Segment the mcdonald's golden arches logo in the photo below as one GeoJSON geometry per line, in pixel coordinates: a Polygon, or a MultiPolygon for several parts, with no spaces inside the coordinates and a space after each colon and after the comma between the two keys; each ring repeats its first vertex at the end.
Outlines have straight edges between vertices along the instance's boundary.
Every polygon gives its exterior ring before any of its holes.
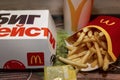
{"type": "Polygon", "coordinates": [[[35,56],[33,55],[30,60],[31,64],[35,63],[35,64],[39,63],[40,65],[42,62],[40,56],[36,55],[38,56],[35,56]]]}
{"type": "Polygon", "coordinates": [[[44,64],[44,53],[40,52],[31,52],[33,53],[28,53],[27,56],[28,62],[28,66],[43,66],[44,64]]]}
{"type": "Polygon", "coordinates": [[[110,20],[106,20],[102,19],[101,18],[100,23],[103,23],[109,26],[111,26],[115,24],[115,22],[111,22],[110,20]]]}

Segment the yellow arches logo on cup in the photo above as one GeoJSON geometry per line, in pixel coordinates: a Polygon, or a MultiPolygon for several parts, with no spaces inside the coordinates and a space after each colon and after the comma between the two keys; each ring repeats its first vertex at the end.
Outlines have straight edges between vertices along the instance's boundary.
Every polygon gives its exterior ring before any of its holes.
{"type": "Polygon", "coordinates": [[[64,11],[64,22],[65,30],[70,34],[75,33],[77,31],[82,27],[86,26],[87,25],[89,21],[92,8],[94,0],[64,0],[64,9],[63,7],[64,11]]]}
{"type": "Polygon", "coordinates": [[[68,2],[68,4],[70,8],[71,16],[71,18],[72,22],[71,20],[72,25],[71,28],[73,31],[77,31],[77,26],[79,22],[78,23],[79,19],[79,18],[81,14],[82,10],[84,6],[87,1],[88,0],[81,0],[81,2],[76,10],[75,9],[73,4],[71,0],[67,0],[68,2]]]}

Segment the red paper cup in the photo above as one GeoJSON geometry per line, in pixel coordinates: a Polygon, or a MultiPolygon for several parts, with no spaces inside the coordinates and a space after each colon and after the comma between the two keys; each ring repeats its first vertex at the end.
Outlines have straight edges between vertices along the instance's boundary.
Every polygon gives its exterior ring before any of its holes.
{"type": "Polygon", "coordinates": [[[120,34],[120,19],[115,17],[109,16],[98,16],[98,17],[89,23],[87,27],[96,28],[104,33],[107,40],[108,50],[109,55],[110,55],[114,62],[115,61],[116,61],[118,57],[120,54],[120,36],[119,38],[120,34]]]}

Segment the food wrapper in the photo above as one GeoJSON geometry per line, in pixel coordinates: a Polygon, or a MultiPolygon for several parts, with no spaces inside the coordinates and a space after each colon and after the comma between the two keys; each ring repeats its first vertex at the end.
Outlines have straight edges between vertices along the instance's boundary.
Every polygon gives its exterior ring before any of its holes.
{"type": "Polygon", "coordinates": [[[45,78],[44,80],[77,80],[76,77],[76,73],[72,66],[68,65],[64,65],[66,66],[52,66],[46,67],[44,68],[45,78]]]}
{"type": "MultiPolygon", "coordinates": [[[[81,71],[89,71],[94,70],[98,68],[103,68],[103,70],[107,70],[109,66],[108,64],[114,63],[116,61],[120,54],[120,48],[119,50],[120,44],[120,40],[119,36],[120,32],[119,33],[120,29],[120,19],[112,16],[98,16],[97,18],[92,21],[86,26],[82,28],[77,32],[70,36],[66,39],[66,44],[71,46],[71,44],[73,48],[77,47],[82,44],[84,44],[83,39],[85,39],[85,37],[90,37],[88,36],[89,34],[89,30],[92,30],[93,33],[92,34],[93,40],[96,40],[95,32],[98,32],[99,35],[100,32],[103,33],[105,39],[106,49],[105,49],[107,53],[107,57],[104,56],[106,55],[101,54],[102,52],[102,50],[100,50],[100,46],[101,44],[98,43],[101,41],[92,41],[92,45],[94,45],[94,49],[95,48],[97,52],[94,52],[97,57],[95,58],[97,59],[96,63],[98,63],[95,67],[91,67],[91,63],[84,62],[84,64],[86,64],[89,66],[86,68],[81,68],[81,71]],[[82,36],[80,37],[77,36],[80,35],[82,34],[82,36]],[[97,44],[100,44],[98,45],[97,46],[96,48],[96,43],[97,44]],[[79,44],[78,42],[79,40],[79,44]],[[80,42],[81,40],[81,44],[80,42]],[[99,51],[98,49],[99,47],[99,51]],[[109,58],[108,56],[109,54],[109,58]],[[78,34],[79,33],[81,34],[78,34]]],[[[78,52],[80,48],[81,49],[80,47],[78,50],[77,48],[75,53],[75,49],[70,52],[68,52],[68,56],[70,56],[77,53],[77,50],[78,52]],[[74,54],[73,52],[74,50],[74,54]]],[[[86,55],[88,55],[87,57],[89,57],[89,55],[92,55],[90,54],[92,53],[86,55]]],[[[71,59],[71,57],[68,57],[68,59],[71,59]]],[[[94,58],[93,57],[91,58],[90,59],[90,60],[94,58]]],[[[85,45],[87,44],[86,42],[85,45]]],[[[90,50],[89,48],[88,50],[90,50]]],[[[77,55],[79,55],[78,53],[77,55]]],[[[87,47],[88,49],[88,46],[87,47]]]]}

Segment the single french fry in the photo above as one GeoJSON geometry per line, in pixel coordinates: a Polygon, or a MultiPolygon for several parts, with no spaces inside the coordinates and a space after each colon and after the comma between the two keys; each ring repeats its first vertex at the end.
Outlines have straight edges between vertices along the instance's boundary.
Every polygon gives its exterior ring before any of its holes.
{"type": "Polygon", "coordinates": [[[87,42],[86,45],[91,52],[95,52],[93,50],[93,48],[90,42],[87,42]]]}
{"type": "Polygon", "coordinates": [[[75,61],[76,62],[79,64],[81,64],[81,57],[80,59],[75,61]]]}
{"type": "Polygon", "coordinates": [[[100,52],[101,50],[102,55],[106,55],[107,50],[106,52],[103,48],[100,48],[100,52]]]}
{"type": "Polygon", "coordinates": [[[84,38],[85,39],[89,38],[88,35],[85,35],[84,38]]]}
{"type": "Polygon", "coordinates": [[[98,66],[98,63],[96,58],[91,64],[91,67],[94,68],[96,66],[98,66]]]}
{"type": "Polygon", "coordinates": [[[99,34],[96,30],[94,33],[94,36],[98,36],[99,34]]]}
{"type": "Polygon", "coordinates": [[[84,43],[95,41],[95,38],[94,40],[92,39],[84,39],[83,42],[84,43]]]}
{"type": "Polygon", "coordinates": [[[97,52],[97,56],[99,65],[101,68],[103,64],[103,58],[101,53],[100,50],[99,46],[97,42],[94,42],[94,45],[97,52]]]}
{"type": "Polygon", "coordinates": [[[69,49],[68,52],[67,57],[71,52],[69,49]]]}
{"type": "Polygon", "coordinates": [[[79,53],[78,52],[78,57],[84,56],[87,52],[85,49],[84,51],[83,51],[79,53]]]}
{"type": "Polygon", "coordinates": [[[108,69],[109,65],[108,55],[107,52],[104,58],[103,70],[106,71],[108,69]]]}
{"type": "Polygon", "coordinates": [[[83,52],[78,53],[68,56],[67,59],[74,59],[85,55],[87,51],[83,51],[83,52]]]}
{"type": "Polygon", "coordinates": [[[84,27],[83,29],[83,33],[84,31],[85,33],[89,31],[89,28],[88,27],[84,27]]]}
{"type": "Polygon", "coordinates": [[[67,49],[71,51],[75,48],[76,47],[74,47],[70,45],[65,47],[67,48],[67,49]]]}
{"type": "Polygon", "coordinates": [[[77,57],[79,58],[71,59],[71,60],[75,62],[80,61],[81,61],[81,58],[77,57]]]}
{"type": "Polygon", "coordinates": [[[75,48],[73,50],[69,52],[68,56],[75,54],[75,53],[77,49],[77,47],[73,47],[75,48]]]}
{"type": "Polygon", "coordinates": [[[88,33],[88,37],[92,37],[93,35],[93,34],[92,30],[89,30],[88,33]]]}
{"type": "Polygon", "coordinates": [[[86,44],[89,50],[91,48],[91,44],[92,43],[88,42],[86,44]]]}
{"type": "Polygon", "coordinates": [[[101,44],[104,49],[107,50],[107,43],[106,43],[102,41],[101,40],[101,44]]]}
{"type": "Polygon", "coordinates": [[[82,44],[76,47],[80,49],[86,46],[86,44],[82,43],[84,44],[82,44]]]}
{"type": "Polygon", "coordinates": [[[105,35],[104,34],[103,32],[99,32],[99,36],[101,37],[105,35]]]}
{"type": "Polygon", "coordinates": [[[57,57],[58,59],[63,62],[70,65],[75,66],[82,68],[86,68],[87,66],[87,64],[81,64],[83,63],[79,64],[77,63],[68,59],[58,56],[57,57]]]}
{"type": "Polygon", "coordinates": [[[78,58],[78,54],[74,54],[72,55],[67,57],[67,59],[73,60],[72,59],[78,58]]]}
{"type": "Polygon", "coordinates": [[[97,52],[95,48],[93,47],[92,46],[89,50],[94,53],[96,53],[97,52]]]}
{"type": "Polygon", "coordinates": [[[86,51],[88,52],[84,55],[86,56],[83,56],[82,61],[83,64],[87,62],[85,61],[87,61],[90,54],[90,51],[86,51]]]}

